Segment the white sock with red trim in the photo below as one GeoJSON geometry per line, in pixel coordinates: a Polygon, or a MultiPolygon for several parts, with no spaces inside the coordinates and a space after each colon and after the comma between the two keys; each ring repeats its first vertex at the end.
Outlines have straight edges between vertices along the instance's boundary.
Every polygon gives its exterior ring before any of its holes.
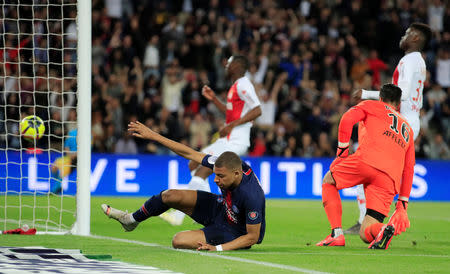
{"type": "Polygon", "coordinates": [[[365,197],[364,188],[362,184],[356,186],[357,200],[360,213],[358,222],[359,222],[361,225],[366,214],[366,201],[365,197]]]}

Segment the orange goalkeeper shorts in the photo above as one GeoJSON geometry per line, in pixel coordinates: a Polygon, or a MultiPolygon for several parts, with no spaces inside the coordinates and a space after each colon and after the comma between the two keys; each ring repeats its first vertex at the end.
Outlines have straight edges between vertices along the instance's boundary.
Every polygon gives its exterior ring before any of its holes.
{"type": "Polygon", "coordinates": [[[396,193],[395,191],[394,180],[385,173],[361,161],[359,155],[352,154],[333,167],[330,171],[336,183],[336,186],[338,190],[352,187],[356,185],[363,184],[366,198],[366,207],[387,216],[389,216],[390,206],[396,193]]]}

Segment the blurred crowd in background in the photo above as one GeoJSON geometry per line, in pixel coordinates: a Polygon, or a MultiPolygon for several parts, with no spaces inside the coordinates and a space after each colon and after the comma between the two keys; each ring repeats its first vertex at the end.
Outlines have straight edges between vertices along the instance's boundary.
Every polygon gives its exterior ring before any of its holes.
{"type": "MultiPolygon", "coordinates": [[[[392,74],[403,53],[398,43],[411,22],[427,23],[433,29],[433,38],[423,54],[427,67],[427,80],[424,86],[421,131],[416,143],[416,158],[450,159],[450,6],[441,0],[359,0],[286,0],[282,1],[190,0],[154,1],[92,0],[92,120],[93,152],[138,153],[166,154],[170,152],[156,143],[136,140],[126,132],[128,122],[138,120],[165,136],[199,149],[209,144],[225,121],[223,114],[201,94],[202,85],[209,85],[224,102],[230,84],[225,74],[225,63],[231,55],[241,54],[248,57],[250,65],[247,75],[253,83],[261,102],[262,114],[254,123],[249,156],[269,155],[287,157],[334,157],[339,122],[343,112],[356,103],[350,95],[358,89],[379,90],[381,85],[391,81],[392,74]]],[[[47,118],[60,122],[50,126],[50,131],[59,124],[60,130],[55,136],[66,134],[76,117],[73,109],[75,82],[68,79],[59,83],[61,96],[47,102],[61,107],[47,113],[47,118]]],[[[61,57],[67,64],[59,75],[69,76],[73,73],[75,52],[68,52],[61,57]]],[[[10,105],[17,104],[19,100],[12,94],[3,98],[10,105]]],[[[52,37],[47,36],[34,43],[49,44],[52,37]]],[[[45,52],[33,58],[51,58],[45,52]]],[[[60,27],[67,30],[70,26],[69,22],[60,27]]],[[[47,80],[41,90],[48,88],[47,80]]],[[[69,36],[61,42],[69,43],[69,36]]],[[[1,75],[7,75],[3,66],[1,75]]]]}

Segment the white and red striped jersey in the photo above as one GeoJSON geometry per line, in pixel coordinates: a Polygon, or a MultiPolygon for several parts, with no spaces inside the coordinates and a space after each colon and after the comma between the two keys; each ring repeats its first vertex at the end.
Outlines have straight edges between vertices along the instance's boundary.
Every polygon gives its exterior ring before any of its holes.
{"type": "Polygon", "coordinates": [[[400,113],[406,118],[414,133],[414,139],[418,136],[420,129],[420,109],[422,108],[423,100],[423,89],[426,78],[426,67],[425,62],[420,52],[412,52],[405,55],[399,62],[393,74],[392,83],[400,87],[402,91],[401,103],[400,108],[400,113]]]}
{"type": "MultiPolygon", "coordinates": [[[[392,83],[401,88],[402,92],[400,112],[406,119],[410,125],[414,133],[414,139],[416,139],[420,131],[420,109],[422,108],[424,83],[426,79],[426,67],[425,62],[420,52],[412,52],[405,55],[399,62],[393,74],[392,83]]],[[[379,91],[369,91],[363,90],[362,99],[379,99],[379,91]]]]}
{"type": "MultiPolygon", "coordinates": [[[[235,81],[228,91],[226,107],[226,125],[244,116],[251,110],[260,105],[260,102],[256,93],[253,85],[249,79],[245,76],[235,81]]],[[[226,138],[230,141],[244,145],[250,146],[250,130],[252,126],[252,122],[247,122],[247,123],[234,127],[231,132],[226,138]]]]}

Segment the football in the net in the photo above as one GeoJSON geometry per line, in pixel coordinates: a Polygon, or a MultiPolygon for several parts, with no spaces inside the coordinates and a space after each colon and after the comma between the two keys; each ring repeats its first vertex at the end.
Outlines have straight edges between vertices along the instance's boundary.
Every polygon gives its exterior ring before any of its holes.
{"type": "Polygon", "coordinates": [[[45,126],[43,120],[39,117],[34,115],[30,115],[22,119],[20,123],[20,130],[21,134],[24,138],[25,139],[31,141],[40,139],[43,135],[45,131],[45,126]]]}

